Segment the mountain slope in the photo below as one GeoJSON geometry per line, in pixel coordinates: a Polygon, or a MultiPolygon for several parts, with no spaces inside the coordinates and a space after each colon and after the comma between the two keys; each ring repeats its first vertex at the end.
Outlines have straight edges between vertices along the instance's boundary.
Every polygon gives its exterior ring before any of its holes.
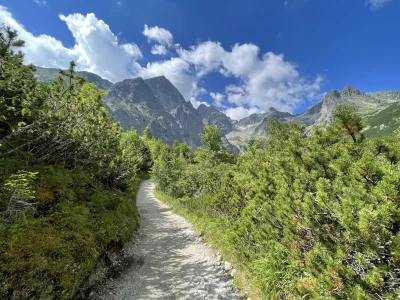
{"type": "MultiPolygon", "coordinates": [[[[37,67],[36,65],[36,70],[35,75],[39,82],[47,83],[51,83],[54,79],[60,75],[59,73],[59,69],[51,68],[47,68],[37,67]]],[[[84,71],[77,71],[76,73],[84,78],[90,82],[96,84],[97,87],[101,89],[107,90],[113,85],[112,82],[102,78],[99,76],[93,73],[84,71]]]]}
{"type": "Polygon", "coordinates": [[[391,104],[386,108],[371,116],[368,116],[367,119],[368,125],[364,132],[367,137],[373,137],[386,136],[391,134],[400,127],[399,123],[397,123],[394,119],[400,117],[400,102],[396,102],[391,104]]]}
{"type": "MultiPolygon", "coordinates": [[[[108,90],[108,94],[103,99],[104,105],[122,126],[124,130],[135,128],[141,135],[145,128],[149,127],[154,137],[162,139],[166,143],[171,144],[175,141],[184,142],[195,148],[200,147],[202,144],[199,136],[203,131],[204,125],[218,123],[218,125],[223,124],[229,131],[231,128],[231,120],[225,115],[214,108],[208,108],[209,112],[203,116],[188,102],[184,98],[172,83],[168,79],[163,76],[156,77],[144,80],[142,78],[128,79],[113,84],[97,75],[89,72],[77,72],[77,74],[94,83],[100,88],[108,90]]],[[[40,82],[51,83],[59,74],[58,69],[50,69],[37,67],[36,76],[40,82]]],[[[226,138],[223,136],[223,145],[237,154],[238,149],[229,144],[226,138]]]]}
{"type": "MultiPolygon", "coordinates": [[[[266,131],[269,121],[276,120],[280,122],[291,121],[302,123],[308,126],[328,124],[332,122],[335,109],[339,105],[349,106],[368,119],[370,125],[365,131],[366,135],[376,136],[389,134],[399,126],[392,121],[393,117],[399,117],[398,104],[400,100],[400,91],[387,91],[371,93],[365,93],[351,86],[345,86],[342,91],[334,90],[327,93],[321,101],[300,114],[292,114],[285,112],[280,112],[273,108],[263,114],[253,114],[238,121],[234,121],[213,106],[208,106],[201,104],[196,110],[189,101],[188,103],[172,83],[165,77],[161,76],[143,80],[142,78],[128,79],[113,84],[97,75],[89,72],[76,72],[81,76],[94,83],[100,88],[108,90],[108,94],[104,98],[104,105],[126,131],[134,127],[141,134],[148,125],[154,136],[170,144],[175,140],[186,143],[194,148],[202,146],[199,136],[205,125],[213,124],[219,127],[223,134],[224,146],[236,152],[240,149],[245,150],[245,140],[266,139],[266,131]]],[[[49,83],[60,74],[57,69],[49,69],[37,67],[36,75],[39,81],[49,83]]]]}
{"type": "Polygon", "coordinates": [[[217,126],[221,130],[223,134],[227,134],[233,130],[233,127],[232,120],[227,116],[223,113],[218,110],[213,106],[212,105],[208,106],[201,104],[197,109],[197,110],[201,117],[203,121],[204,125],[208,125],[213,124],[217,126]]]}
{"type": "Polygon", "coordinates": [[[271,107],[268,111],[262,114],[253,114],[246,118],[242,119],[235,124],[233,130],[227,134],[228,141],[240,149],[245,151],[245,144],[247,140],[261,139],[262,140],[266,138],[266,129],[270,121],[275,120],[279,122],[283,122],[292,120],[294,116],[292,114],[285,112],[278,112],[275,108],[271,107]]]}
{"type": "Polygon", "coordinates": [[[367,118],[370,124],[366,133],[372,136],[386,135],[391,133],[399,126],[393,121],[393,117],[400,117],[400,113],[397,109],[400,98],[400,92],[394,91],[388,91],[372,93],[367,94],[351,86],[345,86],[341,92],[334,90],[328,92],[322,100],[301,114],[293,115],[286,113],[280,112],[272,108],[267,112],[262,114],[254,114],[235,123],[232,131],[227,134],[227,137],[230,142],[241,149],[245,149],[245,140],[262,139],[268,138],[265,133],[269,121],[274,119],[280,122],[291,121],[305,124],[308,126],[330,124],[333,120],[335,110],[338,105],[350,106],[363,116],[367,118]]]}
{"type": "Polygon", "coordinates": [[[163,76],[162,76],[152,78],[144,80],[149,87],[155,97],[159,100],[165,111],[169,112],[177,107],[181,104],[183,104],[186,102],[184,98],[172,83],[168,79],[163,76]]]}
{"type": "Polygon", "coordinates": [[[165,116],[165,112],[162,107],[159,101],[152,93],[150,89],[143,79],[139,77],[135,79],[128,79],[115,83],[110,89],[107,95],[104,97],[104,101],[110,109],[125,130],[129,130],[133,127],[138,130],[139,133],[142,133],[152,120],[161,116],[165,116]],[[122,119],[121,117],[122,113],[126,115],[122,119]]]}

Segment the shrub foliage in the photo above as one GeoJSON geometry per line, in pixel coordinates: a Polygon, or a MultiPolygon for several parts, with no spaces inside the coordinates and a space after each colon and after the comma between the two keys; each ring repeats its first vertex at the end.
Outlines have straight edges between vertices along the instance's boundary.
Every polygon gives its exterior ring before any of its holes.
{"type": "Polygon", "coordinates": [[[152,175],[160,191],[172,197],[188,214],[208,223],[212,234],[218,236],[220,245],[243,267],[252,281],[263,293],[265,299],[394,299],[400,295],[400,208],[400,144],[398,136],[369,140],[364,138],[362,130],[366,122],[349,108],[339,107],[336,112],[334,124],[326,128],[316,126],[311,131],[304,126],[293,123],[270,123],[268,129],[269,140],[262,146],[259,142],[248,143],[249,151],[235,158],[209,145],[216,144],[212,128],[207,129],[202,137],[206,148],[193,152],[181,145],[165,146],[163,151],[153,151],[155,161],[152,175]]]}
{"type": "Polygon", "coordinates": [[[17,50],[25,44],[12,29],[4,26],[0,28],[0,283],[0,299],[73,299],[99,259],[110,245],[125,243],[138,226],[138,217],[135,205],[135,194],[143,172],[150,168],[149,151],[135,131],[123,133],[121,128],[107,112],[102,103],[103,92],[74,73],[75,65],[72,61],[69,70],[60,72],[59,78],[49,85],[39,84],[34,77],[35,66],[23,64],[23,54],[17,50]]]}

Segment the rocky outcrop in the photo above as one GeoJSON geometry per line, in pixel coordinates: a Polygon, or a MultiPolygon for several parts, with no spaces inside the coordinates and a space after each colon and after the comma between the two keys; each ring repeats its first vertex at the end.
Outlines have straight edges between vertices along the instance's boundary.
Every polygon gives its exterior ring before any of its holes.
{"type": "MultiPolygon", "coordinates": [[[[128,79],[114,84],[109,90],[108,95],[104,97],[104,101],[124,129],[128,130],[134,127],[141,135],[145,128],[149,127],[153,136],[161,139],[166,143],[171,144],[175,141],[187,143],[191,147],[196,148],[201,146],[200,134],[203,133],[204,125],[217,123],[222,124],[229,129],[230,123],[230,119],[225,115],[214,108],[214,110],[208,110],[206,114],[202,117],[198,110],[196,110],[190,102],[186,101],[183,97],[167,78],[162,76],[144,80],[142,78],[128,79]]],[[[235,153],[239,150],[229,144],[227,140],[223,139],[224,145],[235,153]]]]}
{"type": "MultiPolygon", "coordinates": [[[[325,94],[324,98],[301,114],[291,114],[287,112],[281,112],[272,107],[265,113],[251,115],[238,121],[231,119],[212,105],[208,106],[201,104],[196,110],[189,101],[188,103],[171,82],[166,77],[162,76],[146,79],[139,78],[123,80],[114,84],[91,72],[76,72],[81,76],[94,83],[100,88],[108,90],[108,94],[104,98],[104,104],[108,111],[112,114],[125,130],[135,128],[141,135],[146,127],[150,128],[154,137],[162,139],[166,143],[171,144],[175,141],[184,142],[195,148],[200,147],[201,143],[199,135],[203,132],[204,125],[215,124],[223,133],[223,146],[237,154],[238,149],[245,150],[245,144],[247,140],[266,139],[266,129],[271,119],[279,122],[294,121],[309,126],[329,124],[333,121],[335,109],[339,104],[349,106],[353,108],[362,115],[370,118],[382,111],[377,121],[373,121],[373,123],[379,122],[389,128],[394,125],[390,122],[382,121],[382,115],[390,115],[391,119],[393,114],[386,110],[391,104],[400,102],[400,91],[386,91],[367,94],[349,85],[345,86],[341,91],[333,90],[325,94]]],[[[57,69],[37,68],[36,75],[39,81],[49,83],[60,74],[57,69]]]]}
{"type": "Polygon", "coordinates": [[[217,126],[222,132],[223,134],[227,134],[233,130],[232,120],[227,116],[223,113],[218,110],[213,106],[212,105],[208,106],[201,104],[197,109],[197,110],[201,117],[204,125],[208,125],[213,124],[217,126]]]}
{"type": "Polygon", "coordinates": [[[144,80],[152,92],[154,96],[158,99],[163,108],[167,112],[169,112],[177,107],[182,104],[186,102],[184,98],[171,82],[167,78],[163,76],[162,76],[152,78],[144,80]]]}

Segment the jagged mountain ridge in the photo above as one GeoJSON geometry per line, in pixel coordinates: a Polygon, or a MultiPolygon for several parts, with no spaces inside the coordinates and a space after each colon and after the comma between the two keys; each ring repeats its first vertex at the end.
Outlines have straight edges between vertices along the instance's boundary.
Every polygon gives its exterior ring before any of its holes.
{"type": "MultiPolygon", "coordinates": [[[[137,78],[124,80],[113,84],[109,81],[102,78],[94,73],[77,71],[77,74],[94,83],[100,88],[108,91],[107,95],[103,97],[104,105],[126,131],[134,127],[141,135],[145,128],[149,127],[154,137],[162,139],[166,143],[171,144],[175,141],[184,142],[195,148],[202,146],[199,134],[201,134],[205,125],[211,124],[215,124],[222,128],[223,133],[227,131],[224,126],[231,131],[231,120],[224,114],[220,112],[215,108],[200,110],[195,109],[191,103],[185,100],[181,94],[169,80],[163,76],[160,76],[148,79],[137,78]]],[[[47,83],[51,83],[59,74],[58,69],[50,69],[37,67],[36,75],[39,81],[47,83]]],[[[227,139],[223,135],[223,145],[228,148],[234,153],[238,153],[238,149],[230,144],[227,139]]]]}
{"type": "MultiPolygon", "coordinates": [[[[379,128],[386,128],[386,130],[381,132],[383,135],[391,133],[395,127],[393,120],[393,113],[389,114],[390,109],[388,107],[400,101],[400,91],[388,91],[372,93],[367,94],[351,86],[345,86],[341,92],[334,90],[328,92],[322,100],[311,107],[301,114],[292,114],[278,111],[273,108],[262,114],[254,114],[237,122],[234,127],[234,130],[227,134],[228,141],[244,151],[245,141],[253,139],[266,139],[266,128],[269,121],[274,119],[280,122],[291,121],[305,124],[308,126],[328,124],[332,122],[335,109],[339,104],[349,106],[353,108],[359,113],[367,118],[369,122],[373,122],[374,126],[367,128],[365,132],[368,136],[370,130],[374,130],[373,136],[379,135],[379,128]],[[377,126],[376,123],[379,116],[381,126],[377,126]],[[387,115],[389,119],[384,122],[383,115],[387,115]],[[381,111],[383,114],[378,115],[381,111]]],[[[396,116],[400,116],[400,112],[396,116]]]]}
{"type": "MultiPolygon", "coordinates": [[[[246,140],[266,139],[266,128],[270,120],[278,120],[279,122],[292,121],[303,123],[309,126],[327,124],[332,122],[335,109],[339,104],[348,105],[367,118],[374,126],[367,127],[366,134],[370,131],[373,136],[390,133],[396,125],[392,122],[393,116],[397,116],[398,108],[395,104],[400,102],[400,91],[387,91],[371,93],[365,93],[351,86],[345,86],[342,91],[334,90],[327,93],[322,100],[300,114],[291,114],[287,112],[281,112],[271,107],[267,112],[260,114],[253,114],[238,121],[234,121],[213,106],[200,105],[196,110],[180,93],[166,77],[160,76],[148,79],[137,78],[124,80],[114,84],[91,72],[76,72],[89,81],[94,83],[100,88],[108,90],[108,95],[104,97],[104,104],[126,130],[134,127],[140,134],[148,125],[154,136],[170,144],[175,140],[186,143],[195,148],[201,146],[199,135],[202,131],[204,125],[214,124],[218,126],[225,135],[223,139],[226,146],[236,153],[238,149],[244,150],[246,140]],[[391,119],[386,121],[385,116],[391,119]]],[[[43,82],[51,82],[58,74],[58,70],[54,69],[37,68],[37,78],[43,82]]]]}

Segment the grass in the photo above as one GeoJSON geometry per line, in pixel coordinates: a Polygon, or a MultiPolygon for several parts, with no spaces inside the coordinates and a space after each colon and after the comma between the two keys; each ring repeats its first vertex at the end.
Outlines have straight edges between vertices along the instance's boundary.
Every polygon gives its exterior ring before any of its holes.
{"type": "MultiPolygon", "coordinates": [[[[137,176],[127,191],[106,188],[88,172],[82,169],[67,170],[59,166],[37,165],[33,167],[25,167],[26,171],[38,172],[34,185],[35,193],[34,208],[25,211],[13,219],[11,223],[0,222],[0,298],[5,299],[73,299],[95,266],[101,256],[111,244],[122,244],[128,241],[139,225],[138,214],[135,203],[135,196],[139,185],[146,175],[142,173],[137,176]]],[[[0,186],[7,174],[23,167],[20,161],[0,160],[0,186]]],[[[7,198],[7,194],[1,193],[0,201],[4,204],[7,198]]]]}
{"type": "Polygon", "coordinates": [[[400,118],[400,103],[394,103],[389,106],[383,110],[376,114],[367,118],[369,128],[365,132],[366,137],[374,137],[387,136],[393,134],[394,131],[399,128],[399,124],[395,122],[394,118],[400,118]]]}
{"type": "Polygon", "coordinates": [[[238,271],[238,272],[234,280],[236,286],[240,289],[242,293],[253,300],[263,299],[262,292],[258,289],[253,281],[252,281],[246,266],[242,264],[238,258],[238,254],[235,245],[231,243],[229,225],[227,221],[224,217],[210,217],[203,213],[201,209],[194,209],[193,206],[192,200],[187,200],[187,202],[173,198],[156,189],[154,193],[155,197],[168,205],[172,208],[173,212],[183,217],[193,225],[196,231],[205,241],[211,245],[214,250],[221,253],[223,259],[231,262],[238,271]]]}

